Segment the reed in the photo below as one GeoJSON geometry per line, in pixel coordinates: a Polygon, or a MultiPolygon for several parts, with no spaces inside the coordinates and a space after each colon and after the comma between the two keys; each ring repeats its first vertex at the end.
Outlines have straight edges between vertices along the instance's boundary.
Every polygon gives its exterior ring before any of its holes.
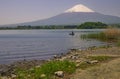
{"type": "Polygon", "coordinates": [[[117,41],[120,39],[120,29],[114,28],[109,28],[105,30],[105,31],[97,33],[87,34],[81,35],[81,38],[86,39],[86,38],[89,39],[97,39],[98,40],[111,42],[112,40],[112,42],[117,41]]]}
{"type": "Polygon", "coordinates": [[[120,36],[120,29],[114,28],[110,28],[108,29],[103,32],[108,39],[118,39],[120,36]]]}

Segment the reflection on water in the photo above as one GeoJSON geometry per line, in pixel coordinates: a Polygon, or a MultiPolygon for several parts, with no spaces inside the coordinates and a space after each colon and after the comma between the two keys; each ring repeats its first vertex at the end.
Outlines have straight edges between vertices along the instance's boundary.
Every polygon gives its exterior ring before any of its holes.
{"type": "Polygon", "coordinates": [[[12,62],[17,60],[30,59],[47,59],[52,57],[53,55],[62,53],[66,53],[69,49],[74,48],[82,48],[80,49],[86,48],[92,46],[97,46],[105,44],[105,43],[100,42],[95,40],[84,40],[80,39],[80,35],[82,34],[94,32],[100,31],[102,30],[74,30],[75,34],[75,36],[72,36],[68,34],[72,31],[70,30],[0,30],[0,63],[5,63],[12,62]]]}

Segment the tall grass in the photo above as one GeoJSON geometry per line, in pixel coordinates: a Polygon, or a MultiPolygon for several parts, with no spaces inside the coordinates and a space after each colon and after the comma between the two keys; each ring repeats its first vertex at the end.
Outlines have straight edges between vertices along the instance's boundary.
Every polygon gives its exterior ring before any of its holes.
{"type": "Polygon", "coordinates": [[[96,39],[103,40],[107,40],[107,39],[104,33],[102,32],[98,33],[94,33],[90,34],[85,35],[87,34],[81,35],[81,38],[86,39],[90,38],[91,39],[96,39]]]}
{"type": "Polygon", "coordinates": [[[85,39],[88,38],[92,39],[96,39],[104,41],[118,41],[120,38],[120,29],[114,28],[108,28],[110,29],[106,29],[105,31],[98,33],[87,34],[81,35],[81,38],[85,39]]]}
{"type": "Polygon", "coordinates": [[[108,39],[116,39],[120,38],[120,29],[114,28],[110,28],[108,29],[103,32],[108,39]]]}
{"type": "Polygon", "coordinates": [[[119,47],[120,47],[120,40],[119,40],[116,45],[119,47]]]}

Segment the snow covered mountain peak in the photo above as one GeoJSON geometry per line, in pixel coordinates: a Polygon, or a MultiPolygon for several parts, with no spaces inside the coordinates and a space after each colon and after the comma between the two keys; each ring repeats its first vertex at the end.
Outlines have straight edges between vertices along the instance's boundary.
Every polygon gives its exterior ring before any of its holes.
{"type": "Polygon", "coordinates": [[[84,5],[80,4],[76,5],[69,9],[64,12],[70,13],[68,12],[95,12],[93,10],[89,8],[84,5]]]}

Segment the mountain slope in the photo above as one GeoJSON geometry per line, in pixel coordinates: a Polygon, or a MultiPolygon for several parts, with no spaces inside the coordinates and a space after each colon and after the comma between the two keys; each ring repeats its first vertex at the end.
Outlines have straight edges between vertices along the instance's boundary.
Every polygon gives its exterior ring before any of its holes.
{"type": "Polygon", "coordinates": [[[120,17],[113,16],[100,14],[101,13],[91,12],[72,12],[70,13],[64,13],[50,18],[43,20],[34,21],[32,22],[22,23],[19,25],[67,25],[80,24],[86,22],[99,22],[97,21],[102,22],[109,24],[116,23],[120,23],[120,17]]]}

